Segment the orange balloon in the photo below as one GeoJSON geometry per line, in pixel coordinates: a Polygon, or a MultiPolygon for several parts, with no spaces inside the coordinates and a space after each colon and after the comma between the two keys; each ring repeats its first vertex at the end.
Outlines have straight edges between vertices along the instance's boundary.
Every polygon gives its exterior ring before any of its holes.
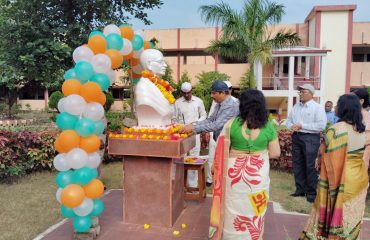
{"type": "Polygon", "coordinates": [[[122,38],[125,38],[131,41],[133,39],[134,33],[133,29],[129,26],[120,26],[121,34],[122,38]]]}
{"type": "Polygon", "coordinates": [[[105,53],[111,60],[113,69],[117,68],[121,66],[123,61],[123,56],[120,52],[115,49],[110,49],[105,52],[105,53]]]}
{"type": "Polygon", "coordinates": [[[97,83],[93,82],[87,82],[81,86],[80,93],[81,96],[88,102],[98,102],[99,96],[102,92],[100,87],[97,83]]]}
{"type": "Polygon", "coordinates": [[[107,47],[107,42],[105,38],[103,36],[99,35],[95,35],[90,38],[89,38],[88,42],[88,46],[94,53],[95,54],[99,53],[103,53],[106,51],[107,47]]]}
{"type": "Polygon", "coordinates": [[[85,137],[81,137],[80,146],[80,147],[88,153],[92,153],[98,151],[100,146],[100,138],[95,135],[90,135],[92,136],[85,137]]]}
{"type": "Polygon", "coordinates": [[[60,146],[59,138],[57,138],[54,143],[54,147],[57,152],[62,153],[66,153],[67,151],[60,146]]]}
{"type": "Polygon", "coordinates": [[[150,49],[151,47],[150,43],[148,42],[150,41],[144,41],[144,46],[143,44],[144,51],[146,49],[150,49]]]}
{"type": "Polygon", "coordinates": [[[98,97],[96,102],[100,103],[103,107],[106,102],[106,95],[103,93],[101,93],[98,97]]]}
{"type": "Polygon", "coordinates": [[[140,59],[135,58],[131,58],[131,66],[135,66],[139,64],[140,64],[140,59]]]}
{"type": "Polygon", "coordinates": [[[81,86],[82,85],[78,80],[74,79],[68,79],[70,80],[65,81],[62,86],[62,91],[64,95],[64,96],[68,96],[72,94],[79,94],[81,86]]]}
{"type": "Polygon", "coordinates": [[[79,146],[81,137],[73,130],[64,130],[59,136],[58,138],[61,148],[66,150],[67,152],[79,146]]]}
{"type": "Polygon", "coordinates": [[[85,192],[86,197],[94,199],[94,198],[98,198],[103,194],[104,190],[104,186],[102,182],[98,179],[94,179],[90,181],[90,183],[84,186],[83,187],[83,188],[85,192]]]}
{"type": "Polygon", "coordinates": [[[127,60],[131,59],[133,55],[134,52],[132,50],[131,53],[128,54],[123,56],[124,59],[127,60]]]}
{"type": "Polygon", "coordinates": [[[85,193],[83,188],[79,185],[75,184],[70,184],[63,189],[61,195],[61,200],[62,204],[70,208],[73,208],[79,206],[83,201],[85,197],[85,193]]]}

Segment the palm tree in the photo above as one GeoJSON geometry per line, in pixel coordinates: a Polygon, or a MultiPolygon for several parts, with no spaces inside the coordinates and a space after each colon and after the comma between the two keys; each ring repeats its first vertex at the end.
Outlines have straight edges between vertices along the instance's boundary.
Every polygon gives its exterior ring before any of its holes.
{"type": "Polygon", "coordinates": [[[282,30],[278,32],[273,36],[268,30],[268,25],[273,25],[280,22],[284,13],[284,6],[267,0],[249,0],[244,2],[243,8],[239,11],[231,9],[229,5],[223,2],[212,5],[204,5],[199,8],[204,22],[222,26],[222,34],[220,39],[211,41],[210,45],[205,51],[212,53],[217,53],[222,56],[241,61],[250,63],[250,69],[246,78],[249,83],[249,87],[255,88],[254,63],[257,62],[264,64],[271,62],[272,58],[271,49],[295,45],[299,44],[301,40],[297,34],[290,31],[286,31],[282,30]]]}

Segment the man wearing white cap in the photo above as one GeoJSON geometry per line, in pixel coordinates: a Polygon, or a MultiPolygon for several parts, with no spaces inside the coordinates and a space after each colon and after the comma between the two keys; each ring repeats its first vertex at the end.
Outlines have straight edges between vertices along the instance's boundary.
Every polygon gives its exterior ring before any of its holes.
{"type": "MultiPolygon", "coordinates": [[[[182,97],[181,97],[175,101],[175,111],[176,117],[179,123],[190,124],[196,122],[205,120],[207,117],[203,101],[199,98],[192,95],[192,85],[188,82],[184,82],[181,86],[181,91],[182,97]]],[[[188,171],[188,187],[197,187],[197,176],[196,171],[188,171]]],[[[189,155],[192,156],[199,156],[200,152],[200,137],[199,133],[196,137],[196,144],[194,148],[190,150],[189,155]]]]}
{"type": "Polygon", "coordinates": [[[298,87],[299,93],[299,102],[293,108],[289,114],[286,124],[287,127],[293,131],[292,138],[292,152],[293,170],[296,188],[295,192],[290,195],[294,197],[306,196],[307,201],[312,203],[316,196],[316,189],[318,178],[318,173],[315,167],[315,163],[320,145],[320,133],[325,129],[327,121],[326,115],[324,107],[314,101],[313,96],[316,89],[310,84],[305,84],[298,87]]]}

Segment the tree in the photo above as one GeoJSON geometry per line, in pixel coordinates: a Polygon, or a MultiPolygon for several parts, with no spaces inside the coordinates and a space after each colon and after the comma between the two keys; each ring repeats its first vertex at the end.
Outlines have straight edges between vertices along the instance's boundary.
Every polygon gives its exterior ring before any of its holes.
{"type": "Polygon", "coordinates": [[[58,111],[59,113],[58,104],[59,100],[63,98],[64,97],[62,92],[58,91],[56,91],[52,93],[49,98],[48,106],[50,109],[54,109],[58,111]]]}
{"type": "Polygon", "coordinates": [[[226,74],[217,72],[218,71],[204,72],[204,71],[199,74],[195,77],[199,80],[198,81],[194,88],[193,93],[196,96],[202,99],[206,110],[208,113],[212,103],[212,99],[210,95],[211,89],[211,87],[214,81],[219,80],[224,80],[222,81],[230,80],[230,76],[226,74]]]}
{"type": "Polygon", "coordinates": [[[263,64],[269,63],[272,59],[271,50],[274,48],[296,45],[300,43],[300,39],[297,34],[290,31],[281,30],[273,36],[268,30],[268,24],[276,24],[280,22],[283,15],[285,14],[283,5],[265,0],[249,0],[244,2],[243,8],[240,11],[232,10],[228,4],[223,2],[213,5],[204,5],[199,8],[203,19],[206,23],[217,24],[222,24],[222,34],[219,40],[212,40],[206,52],[217,53],[222,56],[241,61],[250,63],[250,72],[248,75],[248,81],[251,85],[255,85],[254,68],[254,62],[259,62],[263,64]]]}
{"type": "Polygon", "coordinates": [[[48,89],[56,89],[60,87],[64,71],[73,66],[72,56],[72,50],[86,42],[89,33],[94,29],[101,28],[109,23],[120,23],[129,21],[133,17],[138,18],[147,24],[151,24],[144,9],[152,9],[158,7],[162,4],[161,0],[154,0],[142,1],[138,0],[126,1],[111,0],[107,1],[95,1],[73,0],[58,1],[50,0],[35,0],[31,1],[25,0],[0,0],[0,85],[4,86],[9,90],[8,103],[10,107],[15,101],[18,89],[30,82],[38,83],[48,89]]]}

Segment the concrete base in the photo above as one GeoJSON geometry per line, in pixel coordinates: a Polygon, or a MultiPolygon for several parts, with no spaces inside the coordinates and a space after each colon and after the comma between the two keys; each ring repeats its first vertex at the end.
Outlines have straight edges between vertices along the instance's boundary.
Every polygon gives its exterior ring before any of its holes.
{"type": "Polygon", "coordinates": [[[175,161],[170,158],[150,157],[129,156],[125,156],[123,165],[124,177],[123,216],[123,222],[142,225],[148,223],[154,226],[167,227],[172,227],[178,217],[183,209],[184,203],[183,179],[184,165],[175,161]]]}

